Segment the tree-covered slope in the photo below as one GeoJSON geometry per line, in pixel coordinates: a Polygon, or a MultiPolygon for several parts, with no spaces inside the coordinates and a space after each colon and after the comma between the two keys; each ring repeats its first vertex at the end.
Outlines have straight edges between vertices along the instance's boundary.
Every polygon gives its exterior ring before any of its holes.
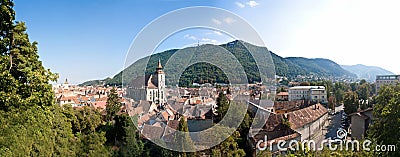
{"type": "Polygon", "coordinates": [[[365,79],[369,81],[373,81],[376,79],[376,75],[393,75],[394,73],[382,68],[374,66],[368,66],[360,64],[356,64],[358,65],[342,65],[342,68],[346,70],[356,74],[359,79],[365,79]]]}
{"type": "Polygon", "coordinates": [[[300,57],[289,57],[284,59],[297,65],[301,67],[305,70],[311,74],[315,75],[324,76],[343,77],[343,76],[352,77],[356,77],[356,75],[348,71],[344,70],[341,66],[334,62],[328,59],[318,58],[312,59],[300,57]]]}
{"type": "MultiPolygon", "coordinates": [[[[263,70],[267,78],[273,78],[274,74],[291,78],[301,75],[308,75],[312,74],[318,76],[349,77],[356,77],[354,74],[345,70],[338,64],[328,59],[311,59],[296,57],[292,57],[284,58],[274,53],[269,51],[264,47],[255,46],[245,42],[233,41],[228,43],[220,45],[219,46],[227,50],[235,57],[242,66],[246,74],[248,82],[260,81],[260,75],[259,70],[263,70]],[[256,62],[257,58],[269,56],[261,53],[267,53],[269,52],[271,56],[266,58],[266,63],[259,63],[259,66],[256,66],[256,62]],[[250,50],[257,56],[252,56],[249,51],[250,50]]],[[[201,49],[210,56],[214,55],[215,46],[207,45],[202,45],[199,47],[192,47],[181,49],[173,49],[151,55],[138,60],[123,71],[120,72],[111,79],[107,79],[100,81],[92,81],[83,83],[82,85],[98,84],[98,83],[110,85],[121,85],[122,82],[127,83],[140,76],[144,75],[140,69],[146,69],[145,71],[146,75],[154,72],[157,65],[157,61],[160,59],[162,65],[166,64],[170,57],[177,54],[182,55],[182,60],[177,59],[169,63],[176,67],[180,67],[186,65],[185,59],[186,55],[193,56],[198,49],[201,49]]],[[[197,63],[186,68],[182,75],[177,70],[171,69],[166,69],[166,81],[167,85],[174,85],[178,84],[175,80],[179,80],[179,85],[185,85],[185,86],[194,82],[201,83],[229,83],[226,74],[218,67],[214,65],[206,63],[197,63]]],[[[209,60],[217,62],[220,61],[224,61],[226,58],[215,56],[209,58],[209,60]]],[[[223,63],[227,66],[233,66],[229,63],[223,63]]]]}

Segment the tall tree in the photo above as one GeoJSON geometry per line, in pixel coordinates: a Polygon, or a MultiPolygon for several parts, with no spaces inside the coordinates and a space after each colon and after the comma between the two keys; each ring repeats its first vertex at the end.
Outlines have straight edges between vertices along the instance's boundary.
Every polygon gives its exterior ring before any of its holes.
{"type": "Polygon", "coordinates": [[[0,47],[1,55],[9,55],[9,46],[11,45],[12,31],[12,30],[14,26],[15,12],[13,9],[14,3],[10,0],[1,0],[0,3],[0,47]]]}
{"type": "Polygon", "coordinates": [[[336,99],[334,96],[330,96],[328,99],[328,107],[332,110],[334,110],[335,109],[336,99]]]}
{"type": "Polygon", "coordinates": [[[349,91],[345,93],[344,100],[344,112],[348,114],[350,114],[356,112],[359,106],[359,101],[357,93],[352,91],[349,91]]]}
{"type": "MultiPolygon", "coordinates": [[[[393,86],[382,86],[380,89],[376,98],[376,103],[373,109],[373,118],[374,122],[368,131],[370,137],[380,145],[395,145],[396,149],[400,148],[400,131],[399,133],[400,125],[400,84],[393,86]]],[[[376,156],[400,156],[400,151],[396,150],[395,152],[381,152],[383,153],[376,156]]]]}
{"type": "Polygon", "coordinates": [[[221,91],[219,94],[217,100],[216,98],[216,102],[217,108],[216,108],[218,116],[217,114],[215,118],[216,119],[214,119],[216,123],[217,123],[222,120],[222,119],[226,114],[229,108],[229,102],[224,93],[221,91]]]}
{"type": "Polygon", "coordinates": [[[107,121],[112,121],[115,115],[120,111],[121,103],[120,104],[119,99],[116,91],[115,88],[112,88],[110,91],[110,95],[109,93],[108,98],[106,104],[106,109],[107,113],[106,118],[107,121]]]}
{"type": "Polygon", "coordinates": [[[54,93],[49,82],[56,80],[57,76],[43,67],[38,55],[37,42],[31,43],[26,32],[26,27],[24,22],[14,22],[15,14],[13,9],[14,3],[9,0],[0,0],[0,7],[0,72],[0,151],[0,156],[49,156],[53,155],[68,156],[73,155],[73,146],[74,140],[70,126],[64,115],[60,114],[54,103],[54,93]]]}
{"type": "Polygon", "coordinates": [[[358,86],[356,91],[359,97],[359,99],[366,100],[368,100],[370,96],[371,90],[370,84],[366,83],[364,83],[358,86]]]}
{"type": "Polygon", "coordinates": [[[120,114],[122,115],[117,115],[115,118],[116,123],[115,124],[115,129],[117,140],[121,142],[121,144],[119,154],[120,156],[127,157],[141,156],[143,152],[143,148],[144,146],[143,142],[139,139],[138,131],[135,125],[134,124],[135,120],[137,122],[133,117],[129,117],[129,115],[125,114],[120,114]]]}
{"type": "Polygon", "coordinates": [[[105,132],[99,130],[98,128],[101,127],[103,122],[100,115],[99,111],[89,107],[84,107],[83,109],[75,110],[75,115],[76,119],[73,123],[73,128],[75,135],[80,141],[76,151],[77,155],[94,156],[110,156],[110,150],[106,147],[105,143],[106,141],[105,132]]]}
{"type": "Polygon", "coordinates": [[[192,153],[186,153],[185,151],[193,150],[194,148],[193,141],[192,141],[190,136],[189,135],[189,131],[188,127],[187,122],[183,116],[180,119],[177,131],[175,134],[175,138],[174,141],[176,145],[176,149],[183,151],[181,152],[176,152],[176,156],[185,157],[195,155],[192,153]]]}

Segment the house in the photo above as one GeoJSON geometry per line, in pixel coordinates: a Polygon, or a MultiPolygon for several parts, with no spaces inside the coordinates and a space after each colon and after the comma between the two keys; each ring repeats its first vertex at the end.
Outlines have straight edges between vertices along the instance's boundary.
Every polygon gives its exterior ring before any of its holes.
{"type": "Polygon", "coordinates": [[[281,92],[276,95],[276,100],[279,101],[288,101],[289,97],[289,93],[287,92],[281,92]]]}
{"type": "Polygon", "coordinates": [[[250,110],[251,111],[255,113],[258,110],[256,109],[260,109],[268,111],[273,113],[274,111],[274,102],[270,100],[249,100],[248,102],[250,105],[248,107],[250,110]]]}
{"type": "Polygon", "coordinates": [[[304,105],[304,100],[296,100],[294,101],[275,101],[274,104],[274,110],[276,114],[283,114],[287,113],[292,112],[299,109],[304,105]]]}
{"type": "Polygon", "coordinates": [[[319,104],[312,105],[308,107],[291,112],[286,114],[287,117],[292,129],[300,133],[301,135],[301,141],[308,139],[309,140],[312,135],[317,131],[322,129],[328,117],[328,112],[326,108],[322,105],[318,103],[319,104]]]}
{"type": "Polygon", "coordinates": [[[283,115],[279,115],[272,113],[266,113],[269,111],[261,111],[268,115],[268,118],[262,128],[251,128],[247,138],[247,140],[253,151],[252,156],[256,156],[256,154],[260,152],[260,150],[264,149],[270,151],[273,155],[277,155],[285,153],[278,149],[278,141],[285,141],[286,145],[280,148],[288,148],[290,141],[301,141],[301,134],[292,129],[287,125],[282,122],[286,119],[283,115]]]}
{"type": "Polygon", "coordinates": [[[289,88],[288,92],[289,94],[288,99],[289,101],[298,100],[307,100],[318,103],[327,103],[327,94],[324,86],[295,86],[297,87],[293,87],[289,88]]]}
{"type": "Polygon", "coordinates": [[[357,139],[361,139],[365,136],[369,126],[373,120],[372,111],[374,110],[371,108],[367,108],[369,109],[362,110],[348,115],[351,117],[351,128],[350,126],[351,132],[351,137],[357,139]]]}

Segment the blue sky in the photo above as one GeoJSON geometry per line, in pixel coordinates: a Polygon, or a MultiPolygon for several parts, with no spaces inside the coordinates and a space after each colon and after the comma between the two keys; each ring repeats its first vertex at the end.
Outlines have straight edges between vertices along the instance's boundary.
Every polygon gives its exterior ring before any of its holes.
{"type": "MultiPolygon", "coordinates": [[[[93,79],[100,79],[113,76],[123,68],[126,54],[135,36],[151,21],[168,12],[185,7],[196,6],[211,6],[226,9],[246,19],[258,32],[261,36],[268,49],[284,57],[295,56],[314,58],[328,58],[340,64],[362,64],[382,67],[396,73],[400,73],[396,57],[391,57],[399,52],[398,43],[400,37],[398,11],[399,3],[395,1],[381,1],[339,0],[326,1],[314,0],[283,1],[269,0],[238,0],[234,1],[196,0],[187,1],[181,0],[156,0],[152,1],[144,0],[85,0],[81,1],[73,0],[39,0],[35,1],[21,0],[15,0],[16,20],[26,21],[31,41],[39,41],[39,55],[45,66],[60,74],[60,82],[67,78],[72,83],[79,83],[93,79]]],[[[223,43],[232,39],[227,36],[210,30],[187,30],[173,35],[160,45],[157,52],[171,48],[179,48],[197,43],[199,41],[203,43],[223,43]]]]}

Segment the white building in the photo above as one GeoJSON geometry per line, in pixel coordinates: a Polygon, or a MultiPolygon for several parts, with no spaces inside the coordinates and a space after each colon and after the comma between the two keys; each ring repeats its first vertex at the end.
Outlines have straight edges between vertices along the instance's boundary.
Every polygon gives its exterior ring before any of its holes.
{"type": "Polygon", "coordinates": [[[293,87],[289,88],[288,93],[289,91],[289,101],[298,100],[308,100],[316,102],[324,103],[327,102],[327,94],[324,86],[295,86],[297,87],[293,87]]]}
{"type": "Polygon", "coordinates": [[[400,82],[400,75],[379,75],[381,76],[376,76],[376,92],[378,92],[381,86],[384,85],[393,85],[400,82]]]}
{"type": "Polygon", "coordinates": [[[138,77],[137,79],[133,80],[131,87],[129,87],[129,91],[130,95],[135,101],[144,100],[156,103],[157,104],[164,104],[166,101],[165,79],[165,75],[162,69],[162,66],[159,59],[158,64],[155,73],[147,77],[138,77]]]}

